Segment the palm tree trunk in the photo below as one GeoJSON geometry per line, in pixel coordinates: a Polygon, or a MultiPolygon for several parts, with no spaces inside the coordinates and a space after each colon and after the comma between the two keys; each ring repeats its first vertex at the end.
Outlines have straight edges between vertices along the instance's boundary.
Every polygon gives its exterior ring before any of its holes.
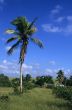
{"type": "Polygon", "coordinates": [[[20,64],[20,92],[22,93],[23,92],[22,81],[22,64],[20,64]]]}

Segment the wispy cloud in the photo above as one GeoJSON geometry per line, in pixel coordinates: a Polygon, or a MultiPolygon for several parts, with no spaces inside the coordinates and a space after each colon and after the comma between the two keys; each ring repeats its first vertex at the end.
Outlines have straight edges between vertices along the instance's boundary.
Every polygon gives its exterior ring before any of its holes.
{"type": "Polygon", "coordinates": [[[46,68],[46,72],[49,74],[53,73],[53,70],[48,68],[47,70],[46,68]]]}
{"type": "Polygon", "coordinates": [[[67,16],[67,20],[70,22],[72,22],[72,16],[67,16]]]}
{"type": "Polygon", "coordinates": [[[2,11],[4,7],[5,3],[5,0],[0,0],[0,11],[2,11]]]}
{"type": "Polygon", "coordinates": [[[6,0],[0,0],[0,2],[2,5],[5,1],[6,0]]]}
{"type": "Polygon", "coordinates": [[[53,15],[57,14],[61,11],[62,7],[60,5],[56,5],[54,9],[51,10],[51,14],[53,15]]]}
{"type": "Polygon", "coordinates": [[[72,24],[68,24],[66,27],[66,28],[63,29],[64,31],[67,35],[72,34],[72,24]]]}
{"type": "Polygon", "coordinates": [[[7,62],[7,60],[3,60],[3,64],[6,64],[7,62]]]}
{"type": "Polygon", "coordinates": [[[61,16],[56,19],[54,20],[57,22],[61,22],[66,18],[63,16],[61,16]]]}
{"type": "MultiPolygon", "coordinates": [[[[51,68],[41,69],[42,68],[36,69],[37,68],[33,65],[23,64],[23,66],[22,71],[23,75],[30,74],[34,77],[44,75],[50,75],[54,77],[56,77],[56,73],[60,70],[63,70],[65,74],[65,76],[70,76],[72,71],[69,69],[60,68],[54,69],[51,68]]],[[[17,77],[18,75],[18,78],[20,74],[19,67],[20,69],[19,65],[20,66],[17,61],[9,61],[5,59],[1,62],[3,63],[0,63],[0,73],[3,73],[12,77],[17,77]]],[[[55,65],[57,63],[55,61],[51,61],[49,62],[51,65],[55,65]]]]}
{"type": "MultiPolygon", "coordinates": [[[[0,74],[1,72],[7,74],[11,76],[19,76],[19,66],[17,62],[15,61],[11,61],[11,62],[6,60],[5,58],[2,63],[0,65],[0,74]]],[[[31,65],[23,64],[22,72],[26,74],[26,71],[29,71],[30,72],[33,68],[31,65]]]]}
{"type": "Polygon", "coordinates": [[[48,64],[55,65],[56,65],[56,62],[53,60],[52,60],[48,62],[50,63],[48,64]]]}
{"type": "Polygon", "coordinates": [[[30,65],[23,64],[23,68],[28,69],[32,69],[34,68],[30,65]]]}
{"type": "Polygon", "coordinates": [[[54,77],[58,76],[57,75],[57,73],[60,69],[61,70],[63,71],[65,76],[68,77],[71,75],[72,71],[71,69],[67,69],[61,68],[53,69],[47,68],[45,71],[45,72],[46,75],[50,75],[54,77]]]}
{"type": "MultiPolygon", "coordinates": [[[[45,32],[56,33],[62,33],[66,35],[72,34],[72,15],[66,15],[68,16],[63,15],[63,17],[60,12],[63,8],[59,5],[56,5],[54,9],[52,9],[50,13],[52,16],[52,20],[51,18],[52,22],[50,24],[50,22],[42,25],[42,27],[45,32]],[[59,15],[57,14],[60,13],[59,15]]],[[[49,19],[50,19],[50,18],[49,17],[49,19]]]]}
{"type": "Polygon", "coordinates": [[[58,32],[62,32],[62,29],[58,26],[56,26],[52,24],[43,24],[42,27],[44,31],[49,32],[55,32],[53,33],[58,32]]]}
{"type": "Polygon", "coordinates": [[[66,35],[71,35],[72,33],[72,24],[68,24],[64,27],[60,27],[59,25],[55,26],[54,24],[43,24],[42,27],[45,32],[56,33],[60,33],[60,32],[65,34],[66,35]]]}

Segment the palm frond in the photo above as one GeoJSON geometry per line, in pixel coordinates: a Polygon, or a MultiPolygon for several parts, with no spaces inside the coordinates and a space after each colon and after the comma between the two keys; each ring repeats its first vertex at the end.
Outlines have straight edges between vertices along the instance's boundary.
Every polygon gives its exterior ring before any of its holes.
{"type": "Polygon", "coordinates": [[[27,30],[29,26],[29,22],[27,21],[26,17],[18,17],[12,21],[11,24],[15,26],[16,26],[16,30],[17,30],[22,33],[26,31],[27,30]]]}
{"type": "Polygon", "coordinates": [[[7,54],[8,52],[9,55],[13,53],[13,50],[17,48],[19,45],[20,41],[19,40],[8,50],[7,54]]]}
{"type": "Polygon", "coordinates": [[[30,40],[36,44],[41,48],[43,48],[44,47],[42,43],[39,39],[35,38],[32,38],[31,36],[30,40]]]}
{"type": "Polygon", "coordinates": [[[7,43],[9,43],[17,39],[17,37],[11,37],[13,38],[9,38],[6,42],[7,43]]]}
{"type": "Polygon", "coordinates": [[[34,27],[29,30],[27,30],[27,34],[31,36],[36,32],[37,28],[35,27],[34,27]]]}
{"type": "Polygon", "coordinates": [[[30,24],[28,28],[29,29],[31,29],[34,24],[38,18],[36,17],[30,24]]]}
{"type": "Polygon", "coordinates": [[[10,34],[14,34],[16,31],[12,29],[7,29],[5,32],[5,33],[10,34]]]}

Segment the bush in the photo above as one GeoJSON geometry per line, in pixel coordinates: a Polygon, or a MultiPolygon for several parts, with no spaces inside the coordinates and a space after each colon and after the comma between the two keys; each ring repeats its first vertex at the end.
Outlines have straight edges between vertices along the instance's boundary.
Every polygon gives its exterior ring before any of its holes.
{"type": "Polygon", "coordinates": [[[14,94],[19,94],[20,93],[17,85],[14,85],[13,88],[14,90],[14,94]]]}
{"type": "Polygon", "coordinates": [[[4,74],[0,74],[0,87],[10,87],[11,85],[11,83],[7,75],[6,77],[4,74]]]}
{"type": "Polygon", "coordinates": [[[50,84],[54,84],[53,80],[51,76],[39,76],[37,77],[36,78],[36,85],[41,86],[41,87],[44,86],[44,88],[46,83],[46,85],[50,84]]]}
{"type": "Polygon", "coordinates": [[[13,83],[11,84],[14,90],[14,94],[19,94],[20,93],[19,90],[19,80],[20,79],[16,78],[11,81],[13,83]]]}
{"type": "Polygon", "coordinates": [[[24,85],[24,90],[29,90],[34,88],[36,86],[31,82],[24,82],[23,87],[24,85]]]}
{"type": "Polygon", "coordinates": [[[9,96],[7,95],[2,95],[1,94],[0,99],[1,102],[4,102],[7,101],[5,102],[9,101],[9,96]]]}
{"type": "Polygon", "coordinates": [[[44,84],[44,76],[40,76],[42,77],[39,76],[37,77],[36,78],[36,85],[41,86],[45,85],[44,84]]]}
{"type": "Polygon", "coordinates": [[[53,93],[58,97],[63,98],[66,100],[67,100],[72,103],[72,88],[70,87],[56,87],[53,89],[53,93]]]}

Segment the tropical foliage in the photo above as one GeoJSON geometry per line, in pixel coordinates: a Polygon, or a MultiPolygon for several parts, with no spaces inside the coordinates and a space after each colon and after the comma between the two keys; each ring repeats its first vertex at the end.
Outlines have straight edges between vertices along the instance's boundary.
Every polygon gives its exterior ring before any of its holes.
{"type": "Polygon", "coordinates": [[[3,74],[0,74],[0,87],[10,87],[11,85],[11,81],[10,83],[9,77],[3,74]]]}
{"type": "Polygon", "coordinates": [[[60,69],[57,73],[57,81],[60,83],[58,84],[62,84],[64,80],[64,72],[61,70],[60,69]]]}
{"type": "Polygon", "coordinates": [[[61,98],[65,98],[63,99],[67,100],[72,103],[72,87],[58,87],[60,86],[56,87],[53,89],[53,93],[58,97],[61,98]]]}

